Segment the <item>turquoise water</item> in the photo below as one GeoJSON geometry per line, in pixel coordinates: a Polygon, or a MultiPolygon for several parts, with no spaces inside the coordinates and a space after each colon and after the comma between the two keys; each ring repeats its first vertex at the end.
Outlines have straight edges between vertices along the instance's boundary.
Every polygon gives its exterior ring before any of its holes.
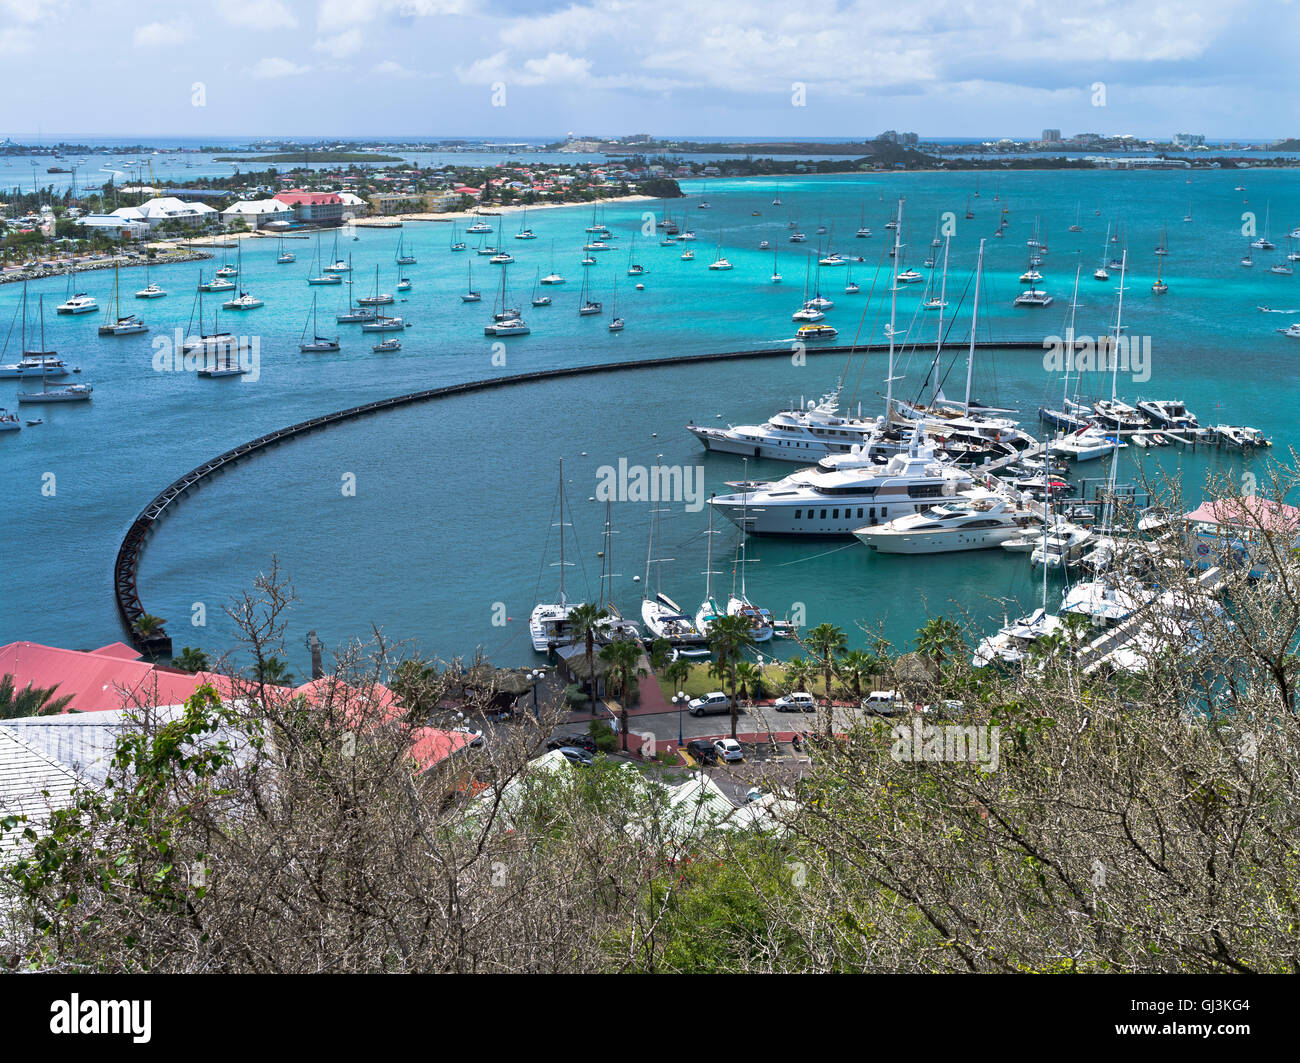
{"type": "MultiPolygon", "coordinates": [[[[97,389],[90,406],[23,410],[47,423],[0,437],[0,490],[6,513],[0,637],[88,648],[122,637],[112,597],[111,565],[122,534],[148,499],[175,477],[240,441],[319,413],[414,389],[541,368],[773,345],[790,338],[819,214],[840,252],[868,258],[852,268],[863,294],[843,295],[845,269],[822,274],[840,340],[880,341],[889,306],[878,293],[863,313],[888,241],[884,225],[899,194],[907,196],[907,264],[920,268],[940,210],[957,213],[948,287],[954,341],[968,335],[970,295],[959,309],[981,237],[991,237],[999,208],[1009,206],[1007,237],[988,241],[979,338],[1016,339],[1061,333],[1076,259],[1084,266],[1076,332],[1101,333],[1113,318],[1114,285],[1092,281],[1108,220],[1124,223],[1134,268],[1124,306],[1129,335],[1151,337],[1151,380],[1139,386],[1120,378],[1123,397],[1182,397],[1204,422],[1253,423],[1283,447],[1296,442],[1294,343],[1273,331],[1293,320],[1255,307],[1300,308],[1297,279],[1268,274],[1300,212],[1294,174],[1262,171],[1237,174],[1083,173],[1012,174],[982,177],[974,221],[963,220],[971,175],[865,175],[780,181],[781,208],[771,207],[775,183],[709,180],[707,212],[691,198],[671,205],[698,233],[695,262],[639,237],[636,258],[650,270],[639,293],[626,275],[628,248],[650,202],[607,205],[603,219],[620,237],[589,271],[602,318],[576,316],[587,208],[531,211],[535,242],[509,240],[518,218],[504,217],[512,290],[534,332],[505,341],[506,365],[494,365],[492,341],[482,335],[500,270],[472,253],[450,254],[446,224],[409,224],[403,233],[420,261],[405,270],[416,286],[394,310],[412,320],[399,355],[375,356],[357,326],[340,326],[341,353],[305,356],[296,347],[315,291],[329,322],[347,290],[307,287],[312,243],[295,240],[296,265],[275,266],[275,241],[245,242],[243,284],[268,305],[222,324],[260,340],[261,375],[257,383],[154,372],[152,341],[189,321],[197,265],[165,267],[151,276],[172,293],[165,301],[127,300],[153,327],[143,337],[98,338],[95,317],[57,318],[66,280],[33,283],[28,299],[45,294],[47,338],[97,389]],[[1043,284],[1057,299],[1045,311],[1011,307],[1037,217],[1050,245],[1043,284]],[[1241,211],[1268,205],[1277,252],[1255,252],[1255,269],[1242,269],[1241,211]],[[552,289],[553,307],[526,305],[536,268],[549,272],[552,243],[567,286],[552,289]],[[1168,223],[1167,296],[1150,294],[1161,227],[1168,223]],[[769,284],[773,256],[756,248],[763,237],[776,243],[784,285],[769,284]],[[615,279],[626,332],[606,331],[615,279]],[[469,261],[484,303],[460,304],[469,261]],[[708,271],[718,240],[734,271],[708,271]],[[810,235],[803,247],[786,242],[788,218],[810,235]],[[853,239],[862,211],[876,236],[853,239]],[[1084,233],[1069,234],[1079,203],[1084,233]]],[[[827,391],[846,367],[833,353],[797,366],[781,358],[553,382],[410,407],[305,437],[252,460],[195,491],[150,539],[139,576],[142,602],[166,620],[175,642],[221,651],[233,644],[221,607],[277,555],[300,596],[287,635],[295,667],[304,668],[303,634],[312,627],[332,646],[366,633],[372,623],[441,657],[482,649],[502,664],[530,660],[525,620],[533,604],[556,593],[555,544],[546,549],[559,458],[563,458],[574,520],[570,596],[595,592],[604,506],[591,501],[602,464],[701,464],[709,491],[742,474],[740,458],[702,454],[683,424],[759,421],[790,399],[827,391]],[[194,603],[207,607],[207,627],[190,627],[194,603]],[[342,493],[346,473],[355,475],[356,495],[342,493]],[[496,602],[512,620],[494,626],[496,602]]],[[[876,556],[855,544],[754,540],[747,576],[750,596],[782,616],[803,602],[809,624],[829,619],[866,641],[860,622],[904,643],[927,614],[961,609],[982,622],[1000,621],[1006,596],[1029,602],[1040,592],[1023,558],[998,553],[909,559],[876,556]]],[[[978,356],[974,391],[979,400],[1021,411],[1028,427],[1040,402],[1061,392],[1037,349],[978,356]]],[[[703,594],[707,514],[677,507],[663,517],[664,590],[692,609],[703,594]]],[[[630,501],[613,505],[618,602],[636,617],[651,507],[630,501]]],[[[1132,478],[1138,462],[1183,474],[1193,497],[1212,469],[1238,470],[1247,460],[1230,452],[1128,449],[1119,478],[1132,478]]],[[[359,295],[372,288],[376,261],[385,291],[394,288],[396,230],[368,230],[338,246],[353,257],[359,295]]],[[[849,366],[846,395],[879,413],[886,358],[874,354],[849,366]]],[[[923,346],[899,354],[897,393],[914,395],[932,356],[923,346]]],[[[734,527],[719,521],[715,564],[722,593],[730,588],[734,527]]],[[[107,302],[112,271],[83,275],[77,286],[107,302]]],[[[7,331],[22,288],[0,286],[0,326],[7,331]]],[[[920,284],[899,295],[900,329],[910,322],[921,297],[920,284]]],[[[793,465],[751,462],[750,476],[784,475],[793,465]]],[[[966,367],[960,355],[945,390],[960,395],[966,367]]],[[[14,409],[17,381],[0,381],[0,405],[14,409]]],[[[125,291],[144,286],[143,269],[122,271],[125,291]]],[[[1109,377],[1088,381],[1084,394],[1109,394],[1109,377]]],[[[932,313],[910,335],[932,343],[932,313]]]]}

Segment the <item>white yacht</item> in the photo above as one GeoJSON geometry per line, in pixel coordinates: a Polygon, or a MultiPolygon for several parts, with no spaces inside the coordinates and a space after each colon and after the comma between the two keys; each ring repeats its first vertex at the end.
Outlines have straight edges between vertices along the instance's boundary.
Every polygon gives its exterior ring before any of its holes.
{"type": "Polygon", "coordinates": [[[799,322],[817,322],[824,319],[825,313],[820,309],[809,304],[805,304],[792,315],[792,320],[799,322]]]}
{"type": "Polygon", "coordinates": [[[76,293],[57,306],[57,313],[63,315],[74,315],[92,312],[98,309],[98,304],[94,298],[84,293],[76,293]]]}
{"type": "Polygon", "coordinates": [[[484,326],[484,335],[501,337],[508,336],[527,335],[531,331],[529,326],[519,317],[508,317],[503,320],[484,326]]]}
{"type": "Polygon", "coordinates": [[[246,292],[241,292],[237,298],[225,301],[222,305],[223,309],[238,311],[244,311],[259,308],[264,305],[264,301],[246,292]]]}
{"type": "Polygon", "coordinates": [[[749,533],[809,537],[853,536],[856,530],[920,511],[942,499],[976,486],[971,474],[939,458],[918,427],[906,453],[896,453],[885,463],[845,461],[842,468],[827,468],[825,464],[795,472],[779,481],[736,484],[741,493],[716,496],[709,502],[749,533]]]}
{"type": "Polygon", "coordinates": [[[565,278],[557,273],[553,272],[541,278],[539,283],[545,285],[560,285],[565,283],[565,278]]]}
{"type": "Polygon", "coordinates": [[[378,314],[374,320],[361,323],[361,331],[368,332],[398,331],[406,327],[404,320],[399,316],[390,316],[378,314]]]}
{"type": "Polygon", "coordinates": [[[492,226],[481,220],[479,220],[472,225],[467,227],[465,232],[471,234],[482,234],[491,233],[493,230],[492,226]]]}
{"type": "Polygon", "coordinates": [[[1028,656],[1035,641],[1061,630],[1063,623],[1059,616],[1048,614],[1044,608],[1039,608],[1033,613],[1006,624],[997,633],[982,640],[973,655],[972,664],[976,667],[984,667],[997,662],[1014,665],[1022,663],[1028,656]]]}
{"type": "Polygon", "coordinates": [[[1063,570],[1078,561],[1093,538],[1093,534],[1088,528],[1068,522],[1057,522],[1032,550],[1030,554],[1031,564],[1035,566],[1042,564],[1052,570],[1063,570]]]}
{"type": "Polygon", "coordinates": [[[1040,520],[1040,515],[999,494],[978,488],[961,492],[953,500],[881,524],[858,529],[853,534],[868,547],[881,553],[908,554],[925,554],[996,548],[1005,541],[1025,534],[1030,525],[1040,520]]]}
{"type": "Polygon", "coordinates": [[[559,601],[555,603],[539,603],[532,610],[529,620],[530,637],[534,650],[541,653],[548,653],[554,646],[568,644],[572,639],[568,623],[569,617],[578,604],[568,602],[565,586],[565,574],[566,564],[564,556],[565,536],[565,510],[563,464],[561,460],[560,467],[560,479],[555,512],[558,512],[559,544],[560,559],[558,564],[560,577],[559,601]]]}
{"type": "Polygon", "coordinates": [[[1120,587],[1113,578],[1098,578],[1077,583],[1068,590],[1064,596],[1061,610],[1062,614],[1076,614],[1089,618],[1097,627],[1110,626],[1122,622],[1136,610],[1146,604],[1154,597],[1155,593],[1136,583],[1131,586],[1120,587]]]}
{"type": "Polygon", "coordinates": [[[1138,400],[1136,409],[1145,416],[1150,423],[1158,427],[1172,429],[1195,428],[1199,426],[1197,418],[1187,408],[1184,402],[1177,400],[1138,400]]]}
{"type": "Polygon", "coordinates": [[[1092,425],[1071,434],[1060,435],[1051,442],[1052,450],[1055,455],[1077,461],[1086,461],[1096,459],[1128,446],[1112,433],[1092,425]]]}
{"type": "Polygon", "coordinates": [[[156,283],[150,283],[144,288],[135,292],[135,298],[150,299],[165,297],[168,293],[156,283]]]}
{"type": "Polygon", "coordinates": [[[1014,306],[1048,307],[1054,302],[1053,297],[1045,291],[1031,287],[1023,292],[1014,299],[1014,306]]]}
{"type": "Polygon", "coordinates": [[[63,359],[53,352],[43,352],[25,351],[19,361],[15,363],[0,365],[0,378],[9,379],[19,378],[60,377],[66,376],[70,371],[63,359]]]}
{"type": "Polygon", "coordinates": [[[641,609],[643,625],[653,638],[663,638],[676,648],[683,646],[696,646],[707,642],[707,637],[700,632],[696,625],[673,600],[661,593],[652,598],[643,599],[641,609]]]}

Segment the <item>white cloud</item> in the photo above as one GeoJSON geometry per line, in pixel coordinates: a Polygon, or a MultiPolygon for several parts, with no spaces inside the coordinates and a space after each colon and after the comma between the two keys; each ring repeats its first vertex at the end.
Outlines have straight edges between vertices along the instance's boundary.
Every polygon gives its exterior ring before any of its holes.
{"type": "Polygon", "coordinates": [[[262,59],[248,71],[249,75],[256,79],[269,79],[300,75],[308,72],[311,68],[305,65],[300,65],[281,57],[269,57],[262,59]]]}
{"type": "Polygon", "coordinates": [[[344,58],[357,52],[363,46],[364,40],[360,29],[351,29],[326,37],[318,38],[314,44],[314,48],[320,51],[325,52],[336,58],[344,58]]]}
{"type": "Polygon", "coordinates": [[[36,39],[34,34],[31,30],[23,27],[0,29],[0,55],[13,55],[32,51],[35,46],[36,39]]]}
{"type": "Polygon", "coordinates": [[[234,26],[261,29],[296,28],[299,21],[281,0],[222,0],[216,10],[225,21],[234,26]]]}
{"type": "Polygon", "coordinates": [[[396,77],[409,79],[433,77],[437,75],[431,72],[413,70],[394,60],[384,60],[374,66],[371,72],[375,75],[382,77],[396,77]]]}
{"type": "Polygon", "coordinates": [[[185,43],[193,38],[192,32],[185,26],[178,22],[154,22],[137,27],[133,35],[133,42],[136,47],[170,47],[185,43]]]}
{"type": "Polygon", "coordinates": [[[318,15],[318,28],[323,34],[360,25],[377,26],[379,20],[386,16],[395,16],[407,18],[463,14],[471,9],[470,0],[322,0],[318,15]]]}

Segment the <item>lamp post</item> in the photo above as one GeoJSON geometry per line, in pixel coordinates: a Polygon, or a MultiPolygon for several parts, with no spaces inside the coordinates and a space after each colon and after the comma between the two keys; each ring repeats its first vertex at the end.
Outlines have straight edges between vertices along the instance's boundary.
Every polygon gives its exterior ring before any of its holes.
{"type": "Polygon", "coordinates": [[[672,703],[677,706],[679,717],[679,748],[684,745],[682,712],[689,699],[684,692],[678,691],[671,699],[672,703]]]}
{"type": "Polygon", "coordinates": [[[538,687],[540,683],[545,677],[545,672],[541,669],[533,668],[528,675],[533,687],[534,712],[536,720],[540,720],[538,700],[538,687]]]}

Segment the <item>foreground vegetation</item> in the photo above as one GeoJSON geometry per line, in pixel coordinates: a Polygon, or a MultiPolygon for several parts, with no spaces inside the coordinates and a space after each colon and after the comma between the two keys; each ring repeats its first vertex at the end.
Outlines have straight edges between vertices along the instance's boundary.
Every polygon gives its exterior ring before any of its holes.
{"type": "MultiPolygon", "coordinates": [[[[997,727],[997,770],[968,756],[903,758],[894,722],[869,718],[846,734],[813,739],[809,769],[800,777],[770,775],[763,785],[785,797],[764,830],[705,828],[645,787],[614,758],[546,773],[524,770],[560,717],[555,705],[500,729],[491,743],[416,775],[409,760],[412,737],[449,702],[473,704],[459,671],[401,664],[400,649],[380,641],[343,652],[326,687],[311,704],[265,681],[292,596],[273,573],[234,608],[254,664],[225,703],[203,689],[171,723],[146,722],[121,737],[108,788],[89,787],[41,833],[14,819],[4,824],[24,846],[5,868],[0,953],[20,968],[113,971],[493,971],[1300,972],[1300,730],[1295,711],[1300,625],[1300,566],[1288,538],[1260,534],[1271,579],[1227,573],[1227,613],[1209,605],[1186,626],[1198,632],[1154,655],[1141,674],[1084,673],[1070,651],[1070,632],[1041,646],[1024,670],[972,670],[967,637],[949,621],[922,631],[916,651],[931,663],[930,679],[881,654],[875,664],[884,682],[963,702],[962,728],[997,727]],[[378,680],[397,671],[420,690],[397,719],[383,712],[378,680]]],[[[804,635],[811,667],[832,670],[846,655],[832,629],[804,635]]]]}

